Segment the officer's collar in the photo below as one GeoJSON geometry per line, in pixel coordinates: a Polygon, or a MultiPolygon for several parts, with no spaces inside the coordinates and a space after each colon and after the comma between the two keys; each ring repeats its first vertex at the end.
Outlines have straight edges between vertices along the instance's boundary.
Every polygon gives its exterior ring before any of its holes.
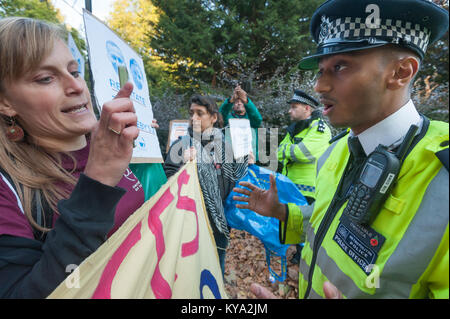
{"type": "Polygon", "coordinates": [[[311,114],[311,116],[307,119],[294,122],[288,126],[287,131],[291,136],[292,137],[293,137],[305,129],[309,127],[314,120],[320,117],[321,112],[318,110],[314,110],[311,114]]]}
{"type": "MultiPolygon", "coordinates": [[[[423,120],[417,111],[414,104],[411,99],[406,104],[397,111],[368,129],[358,135],[357,136],[367,156],[374,151],[379,144],[386,146],[390,148],[394,148],[400,144],[412,124],[420,126],[418,132],[420,132],[423,120]]],[[[355,134],[350,130],[350,136],[355,136],[355,134]]]]}

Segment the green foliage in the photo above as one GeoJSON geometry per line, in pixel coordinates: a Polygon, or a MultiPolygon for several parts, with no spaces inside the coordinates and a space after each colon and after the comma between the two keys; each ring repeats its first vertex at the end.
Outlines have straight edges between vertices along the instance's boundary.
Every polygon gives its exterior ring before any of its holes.
{"type": "MultiPolygon", "coordinates": [[[[426,55],[422,63],[414,84],[414,101],[418,110],[430,118],[447,122],[449,121],[449,111],[448,107],[449,101],[449,88],[448,84],[449,78],[449,36],[448,32],[438,41],[428,47],[426,55]]],[[[441,6],[448,11],[448,0],[433,0],[434,3],[441,6]]]]}
{"type": "Polygon", "coordinates": [[[151,48],[148,42],[148,37],[152,36],[153,32],[152,25],[158,21],[159,15],[155,7],[150,1],[144,0],[116,0],[113,4],[113,9],[110,16],[106,21],[109,27],[118,33],[121,38],[130,44],[131,47],[141,56],[143,60],[150,92],[153,95],[161,95],[175,87],[175,82],[171,80],[170,74],[167,73],[168,66],[156,55],[153,48],[151,48]]]}
{"type": "MultiPolygon", "coordinates": [[[[309,17],[322,0],[304,0],[298,1],[279,0],[116,0],[108,24],[114,30],[142,56],[147,76],[153,109],[160,126],[159,133],[161,146],[166,144],[169,120],[187,118],[187,101],[193,92],[212,95],[219,105],[230,95],[235,84],[239,82],[263,115],[263,126],[267,128],[279,127],[279,134],[283,135],[289,122],[286,100],[291,97],[294,88],[300,88],[314,95],[313,89],[313,74],[309,72],[300,72],[297,67],[300,58],[313,52],[315,47],[309,34],[309,17]]],[[[448,34],[429,48],[414,86],[413,99],[419,111],[431,118],[448,121],[449,117],[448,104],[448,34]]],[[[50,1],[28,0],[0,0],[0,16],[25,16],[41,19],[55,23],[62,23],[63,19],[50,1]]],[[[82,53],[86,55],[86,45],[77,31],[72,28],[71,32],[82,53]]],[[[448,1],[433,0],[448,10],[448,1]]]]}
{"type": "Polygon", "coordinates": [[[321,1],[317,0],[305,0],[301,1],[281,0],[276,1],[226,0],[207,1],[195,0],[151,0],[161,11],[159,22],[154,24],[155,34],[151,39],[151,45],[163,60],[177,68],[171,71],[181,79],[198,86],[201,81],[215,85],[248,80],[261,83],[277,74],[289,75],[298,62],[301,55],[314,47],[309,34],[309,17],[321,1]]]}
{"type": "Polygon", "coordinates": [[[424,79],[431,74],[433,82],[442,84],[443,83],[448,82],[449,76],[449,53],[448,32],[443,38],[432,45],[428,48],[427,53],[423,61],[422,60],[422,65],[417,77],[418,78],[424,79]]]}
{"type": "Polygon", "coordinates": [[[42,2],[38,0],[0,0],[0,17],[15,16],[22,16],[32,18],[40,19],[51,22],[56,23],[60,22],[57,11],[56,11],[51,3],[46,1],[42,2]]]}

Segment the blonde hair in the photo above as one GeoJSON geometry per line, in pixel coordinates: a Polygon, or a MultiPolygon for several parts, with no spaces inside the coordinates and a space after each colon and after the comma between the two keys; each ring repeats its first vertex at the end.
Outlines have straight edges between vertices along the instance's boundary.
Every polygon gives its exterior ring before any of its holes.
{"type": "MultiPolygon", "coordinates": [[[[50,230],[49,225],[40,226],[34,219],[32,215],[32,207],[35,199],[44,198],[52,210],[57,213],[57,202],[69,196],[68,191],[60,185],[74,185],[76,181],[72,174],[61,167],[61,158],[60,154],[47,150],[33,143],[31,138],[25,133],[25,138],[19,142],[12,142],[6,137],[5,133],[10,120],[7,116],[0,114],[0,164],[3,169],[12,179],[22,204],[26,216],[32,226],[41,231],[45,232],[50,230]]],[[[5,89],[4,85],[20,78],[29,72],[37,69],[44,58],[50,54],[57,39],[64,39],[65,34],[63,29],[58,26],[34,19],[21,17],[0,18],[0,98],[5,89]]]]}

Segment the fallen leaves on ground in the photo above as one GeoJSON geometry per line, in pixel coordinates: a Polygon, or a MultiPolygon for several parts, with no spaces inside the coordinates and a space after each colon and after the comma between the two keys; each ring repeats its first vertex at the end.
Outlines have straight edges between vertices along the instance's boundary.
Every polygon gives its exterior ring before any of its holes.
{"type": "MultiPolygon", "coordinates": [[[[285,282],[276,281],[272,284],[269,279],[270,274],[266,259],[265,249],[261,241],[254,236],[244,231],[232,229],[231,234],[231,239],[227,251],[225,270],[225,289],[229,298],[236,299],[255,299],[256,297],[250,290],[251,283],[257,283],[268,289],[279,298],[294,299],[298,298],[298,264],[292,264],[290,261],[296,250],[294,246],[289,247],[287,251],[287,274],[285,282]]],[[[281,267],[280,258],[277,258],[271,262],[271,267],[277,274],[281,274],[281,267]]]]}

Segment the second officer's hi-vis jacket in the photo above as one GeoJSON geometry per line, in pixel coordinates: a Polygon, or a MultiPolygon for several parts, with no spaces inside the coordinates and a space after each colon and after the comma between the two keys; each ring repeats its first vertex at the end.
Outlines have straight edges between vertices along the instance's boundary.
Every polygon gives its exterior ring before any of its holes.
{"type": "Polygon", "coordinates": [[[331,138],[331,132],[329,128],[320,117],[320,111],[316,110],[312,114],[310,118],[302,121],[295,122],[288,127],[288,133],[278,147],[278,161],[283,165],[282,174],[286,176],[296,184],[303,195],[314,198],[316,170],[317,159],[323,154],[329,145],[329,141],[331,138]]]}
{"type": "Polygon", "coordinates": [[[393,189],[378,215],[370,226],[364,226],[353,223],[343,212],[347,201],[333,210],[328,209],[333,199],[350,156],[346,138],[342,138],[331,145],[319,160],[318,168],[316,199],[313,208],[288,204],[288,217],[285,223],[280,222],[280,240],[284,243],[297,243],[302,232],[303,218],[310,217],[306,227],[306,241],[301,257],[299,275],[299,298],[324,298],[323,285],[325,281],[329,281],[339,289],[345,298],[449,298],[449,172],[439,155],[446,152],[448,157],[449,127],[447,123],[427,120],[423,118],[419,134],[412,149],[405,159],[393,189]]]}

